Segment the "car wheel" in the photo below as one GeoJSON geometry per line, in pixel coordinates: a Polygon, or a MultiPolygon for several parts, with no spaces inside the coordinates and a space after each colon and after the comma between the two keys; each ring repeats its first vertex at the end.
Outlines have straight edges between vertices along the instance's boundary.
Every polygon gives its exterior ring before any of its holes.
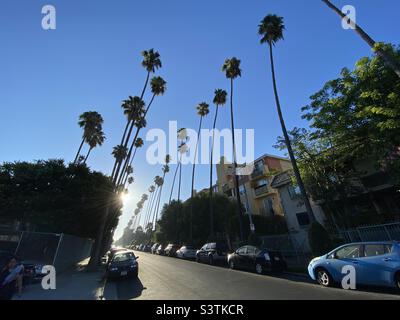
{"type": "Polygon", "coordinates": [[[321,285],[325,287],[328,287],[332,285],[332,279],[330,275],[325,269],[321,268],[316,270],[317,280],[317,282],[321,285]]]}
{"type": "Polygon", "coordinates": [[[263,274],[263,268],[261,264],[259,263],[258,262],[255,266],[255,272],[258,274],[263,274]]]}
{"type": "Polygon", "coordinates": [[[396,287],[399,293],[400,293],[400,272],[396,272],[398,273],[395,275],[395,281],[396,287]]]}
{"type": "Polygon", "coordinates": [[[213,257],[212,255],[209,255],[209,264],[212,265],[214,264],[213,257]]]}
{"type": "Polygon", "coordinates": [[[229,264],[230,269],[234,270],[235,268],[234,262],[235,261],[231,260],[230,259],[229,264]]]}
{"type": "Polygon", "coordinates": [[[197,254],[196,256],[196,262],[199,263],[200,263],[200,258],[197,254]]]}

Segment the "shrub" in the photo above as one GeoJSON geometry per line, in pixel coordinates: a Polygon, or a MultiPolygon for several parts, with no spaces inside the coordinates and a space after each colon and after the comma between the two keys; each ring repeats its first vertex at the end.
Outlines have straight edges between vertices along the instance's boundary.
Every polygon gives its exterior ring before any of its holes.
{"type": "Polygon", "coordinates": [[[329,234],[325,228],[320,224],[316,222],[314,222],[310,227],[308,234],[310,247],[312,252],[314,256],[320,256],[328,252],[332,249],[333,245],[332,246],[332,241],[329,234]]]}

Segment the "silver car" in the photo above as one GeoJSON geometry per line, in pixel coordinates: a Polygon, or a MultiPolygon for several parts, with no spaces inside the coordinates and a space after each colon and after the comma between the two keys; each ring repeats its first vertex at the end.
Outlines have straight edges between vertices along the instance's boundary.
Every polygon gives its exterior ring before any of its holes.
{"type": "Polygon", "coordinates": [[[176,257],[183,259],[195,259],[197,250],[193,247],[191,246],[183,246],[178,250],[176,252],[176,257]]]}

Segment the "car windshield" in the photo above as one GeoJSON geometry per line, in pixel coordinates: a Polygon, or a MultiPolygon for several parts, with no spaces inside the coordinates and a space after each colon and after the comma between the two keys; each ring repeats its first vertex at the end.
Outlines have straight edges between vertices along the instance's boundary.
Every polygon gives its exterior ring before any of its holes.
{"type": "Polygon", "coordinates": [[[132,259],[135,259],[135,255],[133,253],[129,252],[125,253],[122,253],[118,254],[114,257],[113,262],[123,262],[128,261],[132,259]]]}

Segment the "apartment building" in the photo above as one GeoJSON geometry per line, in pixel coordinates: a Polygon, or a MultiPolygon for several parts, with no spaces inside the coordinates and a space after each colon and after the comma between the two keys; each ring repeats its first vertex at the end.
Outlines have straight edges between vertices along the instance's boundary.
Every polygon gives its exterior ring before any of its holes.
{"type": "MultiPolygon", "coordinates": [[[[277,190],[271,187],[272,177],[281,172],[291,169],[291,163],[289,159],[272,155],[266,154],[255,160],[254,165],[254,169],[252,173],[248,175],[239,175],[239,190],[242,203],[245,208],[246,212],[255,215],[271,216],[278,215],[284,216],[284,212],[281,203],[279,194],[277,190]]],[[[220,163],[216,165],[217,171],[217,188],[218,192],[223,193],[229,197],[236,197],[235,189],[233,164],[227,163],[226,159],[222,156],[220,163]]]]}

